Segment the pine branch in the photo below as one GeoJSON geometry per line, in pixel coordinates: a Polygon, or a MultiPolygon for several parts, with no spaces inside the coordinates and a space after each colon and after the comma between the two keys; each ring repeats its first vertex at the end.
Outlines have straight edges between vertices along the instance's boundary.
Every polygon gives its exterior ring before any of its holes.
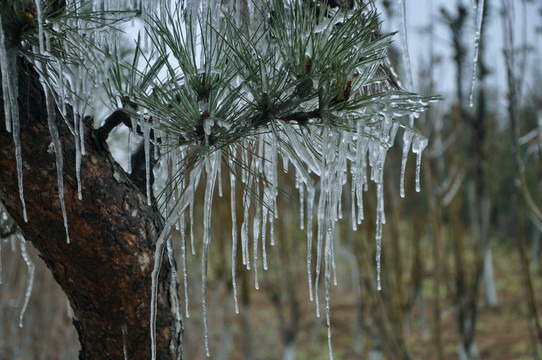
{"type": "Polygon", "coordinates": [[[106,119],[104,123],[97,131],[103,138],[105,141],[108,137],[110,132],[116,127],[121,124],[123,124],[130,128],[132,127],[130,117],[125,110],[120,109],[115,111],[106,119]]]}
{"type": "MultiPolygon", "coordinates": [[[[107,140],[110,133],[113,129],[122,124],[135,131],[138,135],[143,136],[144,134],[141,125],[137,124],[135,129],[133,129],[131,118],[128,112],[122,109],[118,109],[111,114],[104,122],[104,123],[97,131],[100,136],[105,140],[107,140]]],[[[150,139],[159,143],[162,141],[158,138],[155,138],[154,129],[150,129],[150,139]]]]}

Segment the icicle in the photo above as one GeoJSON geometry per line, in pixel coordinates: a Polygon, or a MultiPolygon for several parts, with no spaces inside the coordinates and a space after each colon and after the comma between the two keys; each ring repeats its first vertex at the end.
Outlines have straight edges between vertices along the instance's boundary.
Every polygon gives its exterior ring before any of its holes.
{"type": "Polygon", "coordinates": [[[70,243],[70,239],[68,229],[68,225],[65,202],[64,195],[63,165],[63,157],[61,144],[56,123],[56,118],[55,105],[53,95],[49,87],[45,83],[43,84],[45,95],[49,131],[52,139],[52,143],[54,148],[56,161],[58,187],[59,197],[63,219],[66,235],[66,239],[67,243],[70,243]]]}
{"type": "Polygon", "coordinates": [[[65,66],[60,58],[54,63],[57,65],[58,73],[58,87],[57,91],[59,96],[59,102],[60,110],[64,118],[67,118],[66,99],[66,87],[65,74],[64,76],[65,70],[65,66]]]}
{"type": "Polygon", "coordinates": [[[183,267],[183,280],[185,303],[185,314],[186,318],[190,318],[189,307],[188,284],[187,258],[187,252],[186,229],[186,216],[183,211],[180,217],[181,246],[182,257],[183,267]]]}
{"type": "Polygon", "coordinates": [[[263,269],[267,271],[268,269],[267,255],[266,248],[266,230],[267,224],[268,210],[266,206],[264,200],[264,205],[262,208],[262,224],[261,228],[262,234],[261,233],[262,238],[261,243],[262,241],[262,253],[263,269]]]}
{"type": "Polygon", "coordinates": [[[44,34],[43,23],[43,15],[42,8],[41,4],[42,0],[35,0],[35,3],[38,20],[38,24],[39,46],[39,50],[41,55],[45,54],[44,34]]]}
{"type": "MultiPolygon", "coordinates": [[[[258,274],[258,270],[257,266],[259,246],[259,240],[261,225],[262,204],[258,203],[256,206],[256,212],[253,218],[253,258],[255,278],[255,288],[259,290],[258,274]]],[[[265,135],[262,135],[257,143],[258,147],[258,153],[252,157],[252,163],[251,168],[257,175],[254,178],[255,186],[254,184],[255,194],[256,198],[261,198],[260,189],[260,178],[257,174],[263,172],[262,171],[262,161],[264,154],[265,135]]]]}
{"type": "Polygon", "coordinates": [[[254,279],[255,283],[254,284],[256,290],[260,289],[259,288],[258,275],[258,268],[257,264],[258,258],[258,250],[259,250],[258,246],[260,230],[261,204],[256,204],[256,213],[253,219],[253,254],[254,274],[255,278],[254,279]]]}
{"type": "Polygon", "coordinates": [[[204,230],[203,241],[202,264],[202,304],[203,314],[204,336],[204,343],[207,356],[210,357],[208,329],[207,306],[207,275],[208,265],[209,249],[211,237],[211,223],[212,201],[217,174],[217,169],[220,164],[220,152],[215,152],[214,154],[206,155],[206,161],[207,180],[204,203],[203,224],[204,230]]]}
{"type": "MultiPolygon", "coordinates": [[[[337,277],[336,265],[335,256],[335,252],[334,245],[335,237],[332,235],[330,239],[330,252],[331,268],[333,272],[333,282],[334,286],[337,286],[338,282],[337,277]]],[[[333,233],[335,225],[335,223],[334,222],[330,228],[330,232],[333,233]]]]}
{"type": "Polygon", "coordinates": [[[408,49],[407,32],[406,7],[406,0],[398,0],[401,10],[401,42],[402,48],[403,61],[405,68],[407,84],[407,88],[411,91],[413,87],[413,83],[411,65],[409,53],[408,49]]]}
{"type": "MultiPolygon", "coordinates": [[[[160,153],[159,148],[158,146],[154,146],[152,150],[153,158],[156,162],[157,161],[160,159],[160,153]]],[[[159,140],[164,139],[166,135],[164,134],[163,136],[160,129],[155,128],[154,131],[154,138],[159,140]]],[[[151,171],[153,170],[152,168],[151,171]]]]}
{"type": "Polygon", "coordinates": [[[1,15],[0,16],[0,70],[2,73],[2,85],[6,128],[8,132],[12,132],[15,148],[15,154],[17,171],[19,195],[22,207],[24,222],[28,221],[24,197],[23,184],[23,178],[22,153],[20,137],[19,111],[17,97],[18,99],[18,87],[17,78],[18,74],[17,63],[17,53],[15,49],[7,49],[6,44],[1,15]]]}
{"type": "Polygon", "coordinates": [[[333,356],[331,332],[330,309],[330,283],[329,272],[330,274],[329,265],[329,261],[326,267],[325,290],[326,310],[326,314],[327,334],[328,342],[329,356],[330,360],[333,360],[333,356]]]}
{"type": "Polygon", "coordinates": [[[243,222],[241,226],[241,240],[242,256],[243,264],[246,266],[247,270],[250,270],[249,250],[249,243],[248,245],[249,238],[248,234],[249,218],[249,212],[251,201],[251,195],[248,189],[250,188],[252,180],[251,174],[247,168],[249,163],[248,158],[248,152],[247,148],[248,144],[247,143],[243,145],[241,155],[242,153],[242,167],[241,171],[242,175],[241,180],[244,185],[243,194],[243,207],[244,211],[243,218],[243,222]]]}
{"type": "Polygon", "coordinates": [[[407,161],[409,152],[414,134],[412,130],[405,128],[403,138],[402,160],[401,162],[400,185],[400,195],[403,199],[405,196],[404,180],[407,161]]]}
{"type": "Polygon", "coordinates": [[[320,318],[320,306],[318,292],[318,286],[321,272],[322,254],[324,251],[324,263],[325,261],[324,275],[328,277],[327,246],[327,239],[329,226],[328,221],[331,221],[331,216],[330,207],[332,206],[331,201],[330,185],[333,180],[331,170],[329,166],[331,158],[330,157],[334,151],[329,151],[332,145],[332,139],[329,126],[325,126],[322,136],[322,148],[323,156],[320,166],[320,191],[318,208],[317,213],[318,221],[317,244],[317,258],[314,290],[315,294],[316,316],[320,318]],[[326,238],[326,247],[324,250],[324,235],[326,238]]]}
{"type": "Polygon", "coordinates": [[[122,337],[123,347],[123,352],[124,360],[128,360],[126,342],[126,333],[127,329],[125,325],[122,325],[121,328],[122,337]]]}
{"type": "Polygon", "coordinates": [[[420,184],[421,162],[421,158],[423,150],[424,150],[428,143],[428,140],[420,135],[416,135],[413,140],[412,145],[412,152],[416,154],[417,155],[416,160],[416,191],[420,193],[420,184]]]}
{"type": "Polygon", "coordinates": [[[473,108],[473,100],[476,75],[477,66],[479,53],[479,46],[481,34],[484,8],[484,0],[478,0],[474,10],[475,10],[476,14],[476,26],[474,50],[473,63],[473,70],[471,82],[471,89],[469,101],[469,106],[473,108]]]}
{"type": "MultiPolygon", "coordinates": [[[[382,214],[380,210],[377,210],[376,223],[376,233],[375,237],[376,243],[376,255],[377,281],[377,290],[381,292],[381,254],[382,232],[382,221],[381,216],[382,214]]],[[[377,187],[377,192],[379,195],[382,190],[382,186],[380,183],[377,187]]]]}
{"type": "MultiPolygon", "coordinates": [[[[84,138],[85,140],[84,133],[84,121],[79,121],[79,133],[80,139],[79,139],[81,155],[85,155],[85,143],[84,138]]],[[[80,119],[84,119],[84,109],[83,112],[79,113],[79,116],[82,118],[80,119]]],[[[74,116],[76,116],[75,113],[74,116]]]]}
{"type": "Polygon", "coordinates": [[[319,203],[317,212],[318,222],[317,240],[316,253],[316,265],[314,287],[314,293],[316,309],[316,316],[320,318],[319,300],[319,296],[318,292],[319,286],[320,273],[322,257],[323,235],[325,203],[325,196],[320,192],[319,199],[319,203]]]}
{"type": "MultiPolygon", "coordinates": [[[[270,244],[272,247],[275,246],[274,233],[274,219],[272,215],[269,218],[269,232],[270,244]]],[[[274,213],[277,214],[277,212],[274,213]]]]}
{"type": "MultiPolygon", "coordinates": [[[[171,216],[165,219],[164,227],[156,242],[153,270],[151,276],[151,300],[150,323],[151,351],[151,359],[156,360],[156,315],[157,307],[158,285],[158,280],[162,261],[167,244],[168,239],[171,235],[172,230],[179,217],[171,216]]],[[[189,205],[189,196],[191,195],[185,192],[176,204],[175,208],[173,209],[172,214],[182,214],[189,205]]]]}
{"type": "Polygon", "coordinates": [[[351,189],[350,193],[351,207],[351,217],[352,229],[353,231],[357,231],[356,210],[356,194],[357,182],[356,171],[354,170],[354,166],[352,166],[352,170],[351,189]]]}
{"type": "MultiPolygon", "coordinates": [[[[78,121],[74,123],[74,135],[75,139],[74,139],[76,150],[76,158],[75,156],[76,164],[76,169],[77,189],[78,199],[82,201],[81,170],[81,157],[82,159],[81,150],[81,144],[80,140],[81,138],[79,134],[79,126],[78,121]]],[[[74,119],[78,119],[78,115],[74,115],[74,119]]]]}
{"type": "Polygon", "coordinates": [[[151,177],[150,156],[151,156],[150,151],[150,125],[142,117],[142,123],[144,139],[145,164],[146,174],[146,184],[147,203],[150,207],[152,203],[151,194],[151,177]]]}
{"type": "Polygon", "coordinates": [[[167,245],[166,243],[168,258],[171,268],[170,287],[171,301],[175,310],[175,317],[176,333],[181,335],[182,331],[182,321],[180,303],[178,296],[177,287],[177,280],[178,280],[175,261],[175,256],[172,243],[172,236],[170,235],[167,240],[167,245]]]}
{"type": "Polygon", "coordinates": [[[191,251],[192,255],[196,255],[196,251],[194,241],[195,241],[194,230],[194,199],[192,194],[192,198],[190,202],[189,216],[190,226],[190,231],[191,251]]]}
{"type": "Polygon", "coordinates": [[[269,140],[266,147],[267,154],[266,155],[266,160],[263,165],[266,166],[266,177],[269,182],[269,186],[268,190],[269,192],[270,206],[269,205],[270,213],[270,224],[272,224],[272,219],[273,215],[278,216],[277,202],[278,188],[278,141],[277,136],[269,133],[269,140]]]}
{"type": "MultiPolygon", "coordinates": [[[[19,195],[23,210],[23,217],[25,222],[28,221],[25,202],[24,198],[23,183],[23,177],[22,154],[22,147],[20,139],[20,128],[18,106],[16,106],[11,108],[12,122],[12,132],[15,145],[15,152],[18,181],[19,195]]],[[[12,92],[9,96],[13,99],[15,96],[12,92]]]]}
{"type": "MultiPolygon", "coordinates": [[[[127,161],[127,165],[126,172],[131,174],[132,170],[132,166],[131,164],[132,160],[131,155],[132,157],[133,147],[133,141],[134,135],[133,135],[135,130],[130,130],[128,134],[128,138],[127,161]]],[[[134,129],[136,128],[131,128],[134,129]]]]}
{"type": "Polygon", "coordinates": [[[0,239],[0,284],[2,284],[2,250],[1,252],[2,246],[2,239],[0,239]]]}
{"type": "Polygon", "coordinates": [[[217,170],[218,172],[217,179],[218,177],[218,193],[219,197],[223,198],[223,194],[222,177],[222,166],[219,165],[217,170]]]}
{"type": "Polygon", "coordinates": [[[355,165],[353,169],[355,169],[355,177],[356,187],[355,191],[356,195],[356,200],[358,208],[358,212],[356,221],[359,225],[364,218],[363,197],[363,191],[366,191],[367,182],[366,175],[366,162],[368,146],[367,138],[364,135],[364,124],[360,121],[357,125],[357,138],[355,160],[355,165]]]}
{"type": "Polygon", "coordinates": [[[15,54],[11,50],[9,53],[7,47],[6,49],[5,37],[3,29],[2,20],[2,16],[0,13],[0,69],[2,76],[2,84],[3,98],[5,117],[6,130],[11,133],[11,107],[13,107],[13,104],[11,100],[11,94],[14,90],[11,85],[11,80],[8,74],[18,74],[11,71],[14,69],[10,69],[9,65],[11,62],[9,58],[15,54]]]}
{"type": "Polygon", "coordinates": [[[192,255],[195,255],[196,253],[194,242],[195,241],[194,232],[194,197],[201,175],[202,169],[202,165],[198,164],[193,170],[190,175],[189,189],[187,189],[189,193],[189,201],[190,207],[189,211],[190,227],[191,243],[191,247],[192,255]]]}
{"type": "Polygon", "coordinates": [[[373,156],[375,156],[375,163],[372,169],[375,172],[373,181],[377,184],[377,199],[376,222],[376,233],[375,237],[376,243],[376,251],[377,281],[377,290],[381,292],[381,260],[382,238],[382,226],[385,222],[384,208],[383,171],[384,162],[387,149],[379,144],[375,142],[375,147],[373,156]]]}
{"type": "Polygon", "coordinates": [[[27,253],[25,241],[24,239],[21,239],[20,245],[21,251],[22,256],[26,264],[28,269],[29,277],[27,288],[25,292],[25,296],[24,300],[19,319],[19,327],[23,328],[23,320],[29,301],[32,291],[34,279],[35,267],[30,258],[29,254],[27,253]]]}
{"type": "Polygon", "coordinates": [[[304,228],[304,198],[305,194],[304,193],[304,189],[303,185],[299,176],[296,176],[296,188],[298,189],[299,193],[299,209],[300,225],[300,229],[303,230],[304,228]]]}
{"type": "Polygon", "coordinates": [[[158,279],[160,270],[161,262],[166,244],[164,243],[167,241],[165,231],[165,227],[161,234],[156,243],[155,257],[153,270],[151,275],[152,283],[151,305],[150,324],[151,348],[151,359],[156,360],[156,315],[157,307],[158,285],[158,279]]]}
{"type": "Polygon", "coordinates": [[[238,236],[237,230],[236,207],[236,194],[235,190],[236,186],[235,167],[234,159],[235,153],[235,147],[231,146],[230,149],[228,161],[230,170],[230,203],[231,207],[232,229],[232,252],[231,256],[232,266],[231,273],[232,271],[232,278],[233,294],[235,307],[235,311],[238,315],[239,309],[237,294],[236,272],[237,260],[238,236]]]}
{"type": "MultiPolygon", "coordinates": [[[[277,175],[277,138],[271,134],[267,134],[267,139],[262,141],[265,141],[264,163],[263,161],[264,172],[266,179],[266,184],[264,190],[264,205],[262,209],[262,248],[263,266],[264,270],[268,270],[268,265],[266,248],[267,236],[267,224],[268,220],[271,229],[273,225],[273,212],[276,212],[276,202],[278,182],[277,175]]],[[[269,231],[272,237],[272,229],[269,231]]]]}
{"type": "Polygon", "coordinates": [[[284,173],[288,173],[289,158],[284,156],[282,157],[283,163],[283,169],[284,173]]]}

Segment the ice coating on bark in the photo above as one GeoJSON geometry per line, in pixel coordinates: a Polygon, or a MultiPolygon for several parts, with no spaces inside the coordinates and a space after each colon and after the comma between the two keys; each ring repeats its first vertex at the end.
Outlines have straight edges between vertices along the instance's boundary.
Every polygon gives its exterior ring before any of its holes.
{"type": "Polygon", "coordinates": [[[19,111],[17,97],[18,99],[18,80],[17,53],[15,49],[7,46],[2,21],[2,17],[0,14],[0,70],[2,74],[2,87],[6,128],[8,132],[12,132],[15,148],[15,153],[17,173],[19,196],[21,202],[24,222],[28,221],[24,197],[23,180],[23,164],[20,134],[19,111]]]}

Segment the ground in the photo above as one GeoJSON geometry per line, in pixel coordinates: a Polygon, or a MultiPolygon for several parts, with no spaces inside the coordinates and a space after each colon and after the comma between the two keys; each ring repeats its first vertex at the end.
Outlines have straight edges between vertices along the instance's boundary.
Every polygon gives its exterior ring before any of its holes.
{"type": "MultiPolygon", "coordinates": [[[[73,359],[77,357],[78,345],[75,331],[71,326],[65,298],[30,246],[31,254],[37,267],[34,288],[28,309],[23,322],[23,328],[18,328],[19,316],[27,280],[27,268],[21,257],[17,240],[13,252],[9,241],[2,243],[2,282],[0,289],[0,359],[73,359]]],[[[476,331],[476,338],[482,359],[508,360],[533,359],[533,349],[523,282],[521,275],[518,251],[515,247],[495,242],[493,246],[499,305],[492,309],[485,305],[483,295],[480,300],[480,311],[476,331]]],[[[331,290],[333,351],[336,359],[365,359],[371,349],[370,334],[362,333],[363,353],[357,353],[353,334],[355,330],[355,299],[350,289],[348,276],[341,266],[344,262],[338,261],[339,285],[331,290]]],[[[235,315],[228,287],[218,281],[212,281],[209,290],[209,317],[212,359],[221,358],[221,349],[233,349],[233,359],[243,359],[242,342],[245,337],[242,333],[243,315],[235,315]]],[[[251,310],[244,312],[249,322],[254,359],[281,359],[283,346],[279,331],[276,309],[269,300],[265,287],[265,273],[260,269],[261,287],[259,291],[251,290],[251,310]]],[[[308,300],[306,281],[301,267],[295,276],[301,312],[300,330],[296,350],[297,359],[328,359],[327,332],[324,319],[315,319],[314,303],[308,300]]],[[[186,320],[185,329],[191,336],[185,340],[186,359],[204,359],[200,306],[201,296],[197,275],[199,264],[199,256],[195,256],[189,265],[196,275],[190,285],[191,291],[190,307],[191,318],[186,320]]],[[[407,343],[414,359],[435,359],[435,352],[431,337],[423,336],[418,320],[419,315],[415,311],[410,314],[410,326],[404,330],[407,335],[407,343]]],[[[446,359],[457,359],[456,346],[457,337],[454,310],[449,299],[445,299],[442,315],[444,354],[446,359]]],[[[426,290],[425,308],[428,332],[424,335],[430,335],[433,318],[433,303],[431,299],[431,272],[423,283],[426,290]]],[[[538,306],[542,306],[542,284],[541,269],[532,269],[535,290],[538,306]]],[[[253,280],[253,273],[249,273],[249,280],[253,280]]],[[[271,269],[274,260],[270,257],[271,269]]]]}

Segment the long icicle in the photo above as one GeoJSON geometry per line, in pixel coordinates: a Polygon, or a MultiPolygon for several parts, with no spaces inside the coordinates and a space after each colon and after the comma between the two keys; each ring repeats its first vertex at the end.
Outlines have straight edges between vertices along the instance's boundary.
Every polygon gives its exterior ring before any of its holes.
{"type": "MultiPolygon", "coordinates": [[[[168,236],[166,245],[168,258],[171,269],[170,282],[170,289],[171,301],[175,310],[175,318],[176,334],[182,334],[182,322],[181,307],[179,298],[177,290],[177,274],[175,260],[175,256],[173,247],[172,242],[172,235],[168,236]]],[[[180,357],[180,353],[177,355],[180,357]]]]}
{"type": "Polygon", "coordinates": [[[185,314],[186,318],[190,318],[189,305],[188,286],[189,280],[188,282],[187,257],[187,251],[186,228],[186,215],[187,214],[183,213],[180,218],[181,244],[182,257],[183,269],[183,281],[185,304],[185,314]]]}
{"type": "Polygon", "coordinates": [[[407,31],[406,8],[406,0],[398,0],[401,10],[401,40],[403,61],[405,68],[407,86],[410,91],[413,87],[413,80],[412,76],[411,63],[408,48],[407,31]]]}
{"type": "Polygon", "coordinates": [[[196,189],[200,171],[198,166],[195,167],[197,168],[192,171],[196,173],[196,178],[191,180],[190,187],[180,197],[171,212],[169,217],[165,218],[165,223],[163,229],[156,242],[153,268],[151,276],[151,295],[150,318],[151,355],[151,360],[156,360],[156,326],[158,291],[158,283],[161,265],[165,249],[166,251],[167,242],[172,230],[179,220],[179,215],[185,213],[186,209],[193,199],[193,193],[196,189]]]}
{"type": "MultiPolygon", "coordinates": [[[[15,152],[18,181],[19,195],[23,210],[23,217],[25,222],[29,221],[28,220],[25,201],[24,199],[23,182],[22,150],[22,146],[20,138],[20,131],[19,112],[17,102],[17,97],[16,93],[17,89],[17,86],[12,84],[10,94],[9,94],[12,106],[11,107],[11,112],[12,120],[11,118],[12,131],[15,147],[15,152]]],[[[13,70],[16,75],[17,71],[15,67],[13,70]]]]}
{"type": "Polygon", "coordinates": [[[12,90],[11,88],[10,81],[8,74],[17,74],[12,72],[8,65],[10,63],[9,58],[8,50],[6,46],[5,39],[2,22],[2,16],[0,12],[0,71],[2,75],[2,84],[3,98],[5,118],[6,130],[11,133],[11,107],[12,107],[10,94],[12,90]]]}
{"type": "Polygon", "coordinates": [[[19,319],[19,327],[23,328],[23,320],[29,301],[32,291],[34,280],[35,266],[32,261],[26,249],[26,245],[25,240],[21,238],[20,245],[22,257],[26,264],[28,269],[29,277],[27,288],[25,292],[25,296],[24,300],[19,319]]]}
{"type": "Polygon", "coordinates": [[[157,308],[158,286],[158,279],[161,267],[161,263],[166,245],[167,237],[166,239],[166,234],[172,227],[172,225],[169,225],[169,229],[164,228],[161,234],[156,243],[155,253],[154,264],[153,270],[151,276],[152,281],[151,302],[150,326],[151,348],[151,359],[156,360],[156,316],[157,308]]]}
{"type": "Polygon", "coordinates": [[[403,142],[402,157],[401,163],[400,184],[400,194],[401,198],[405,198],[405,187],[404,180],[408,156],[414,135],[413,131],[405,127],[403,138],[403,142]]]}
{"type": "Polygon", "coordinates": [[[476,14],[476,26],[474,50],[473,65],[473,70],[471,84],[471,89],[469,101],[469,106],[473,108],[473,103],[474,91],[476,76],[477,67],[479,54],[479,46],[480,42],[483,18],[484,6],[484,0],[478,0],[475,8],[476,14]]]}
{"type": "Polygon", "coordinates": [[[311,185],[307,185],[307,209],[306,213],[307,249],[307,274],[309,286],[309,295],[310,301],[314,301],[314,292],[312,280],[312,255],[313,233],[313,212],[315,193],[315,188],[311,185]]]}
{"type": "Polygon", "coordinates": [[[220,154],[218,151],[216,154],[206,155],[206,161],[207,181],[205,194],[203,219],[204,233],[202,259],[202,302],[203,314],[204,336],[204,344],[207,357],[210,357],[208,320],[207,315],[207,276],[209,252],[211,237],[211,225],[212,203],[213,196],[217,174],[217,169],[220,164],[220,154]]]}
{"type": "Polygon", "coordinates": [[[147,205],[152,205],[151,192],[151,172],[152,170],[150,164],[150,158],[151,154],[150,153],[151,149],[150,144],[150,133],[151,125],[147,123],[142,116],[142,124],[144,136],[144,145],[145,161],[146,183],[147,205]]]}
{"type": "Polygon", "coordinates": [[[21,147],[20,134],[19,111],[17,98],[18,96],[18,86],[17,53],[15,49],[8,49],[6,45],[5,35],[3,29],[2,18],[0,14],[0,70],[2,73],[2,86],[6,128],[8,132],[12,132],[15,148],[15,154],[17,171],[19,195],[22,207],[24,222],[28,221],[24,197],[23,182],[22,150],[21,147]]]}
{"type": "Polygon", "coordinates": [[[236,314],[240,313],[239,312],[239,308],[237,294],[236,269],[237,263],[238,234],[237,228],[236,205],[236,187],[235,166],[234,160],[235,152],[235,147],[231,146],[229,151],[228,162],[230,169],[230,204],[231,208],[232,230],[232,250],[231,257],[232,267],[231,271],[232,275],[232,281],[233,293],[235,309],[236,314]]]}
{"type": "MultiPolygon", "coordinates": [[[[61,208],[66,235],[66,239],[67,243],[70,243],[70,239],[68,229],[68,224],[67,217],[64,194],[63,165],[63,157],[61,144],[56,123],[56,117],[55,104],[52,92],[47,84],[43,84],[45,93],[48,123],[49,130],[52,140],[55,153],[57,173],[58,189],[61,208]]],[[[44,65],[43,69],[46,71],[44,65]]]]}

